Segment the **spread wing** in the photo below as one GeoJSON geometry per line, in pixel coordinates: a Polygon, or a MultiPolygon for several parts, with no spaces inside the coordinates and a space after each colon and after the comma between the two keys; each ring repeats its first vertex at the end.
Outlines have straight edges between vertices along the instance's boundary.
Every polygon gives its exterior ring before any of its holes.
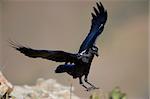
{"type": "Polygon", "coordinates": [[[87,49],[93,46],[97,38],[102,32],[104,28],[105,22],[106,24],[107,16],[107,12],[105,8],[104,10],[103,4],[102,6],[101,2],[95,4],[97,4],[97,8],[99,9],[97,9],[94,7],[93,6],[95,14],[93,12],[92,15],[92,21],[91,28],[89,33],[81,45],[79,51],[79,53],[85,50],[86,49],[87,49]]]}
{"type": "Polygon", "coordinates": [[[16,49],[18,51],[29,57],[34,58],[41,58],[50,60],[58,62],[69,62],[73,63],[77,61],[77,55],[75,54],[69,53],[62,51],[58,51],[44,50],[39,50],[33,49],[26,47],[14,44],[15,43],[12,44],[11,42],[12,47],[16,49]]]}

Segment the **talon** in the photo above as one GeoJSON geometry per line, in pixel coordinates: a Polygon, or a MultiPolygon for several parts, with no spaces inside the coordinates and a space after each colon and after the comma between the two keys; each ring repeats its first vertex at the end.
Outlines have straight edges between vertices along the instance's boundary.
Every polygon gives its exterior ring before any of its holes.
{"type": "Polygon", "coordinates": [[[93,89],[99,89],[101,88],[96,87],[93,87],[93,89]]]}
{"type": "Polygon", "coordinates": [[[89,91],[97,89],[100,89],[98,87],[92,86],[93,87],[86,88],[85,92],[86,91],[89,91]]]}
{"type": "Polygon", "coordinates": [[[90,91],[93,90],[93,87],[90,87],[86,89],[86,91],[90,91]]]}

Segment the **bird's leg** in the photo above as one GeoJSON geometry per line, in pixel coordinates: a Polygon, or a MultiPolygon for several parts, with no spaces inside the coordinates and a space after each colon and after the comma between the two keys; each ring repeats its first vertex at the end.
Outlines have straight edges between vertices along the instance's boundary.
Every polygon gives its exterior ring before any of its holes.
{"type": "Polygon", "coordinates": [[[82,85],[86,90],[87,92],[89,90],[88,87],[85,86],[82,81],[82,77],[79,77],[79,81],[80,85],[82,85]]]}
{"type": "Polygon", "coordinates": [[[88,81],[87,77],[88,79],[88,75],[85,75],[84,81],[91,86],[92,89],[99,89],[99,88],[94,86],[94,85],[89,82],[88,81]]]}
{"type": "Polygon", "coordinates": [[[93,89],[98,89],[94,86],[90,87],[86,87],[83,83],[82,81],[82,77],[79,77],[79,81],[82,86],[87,90],[85,91],[89,91],[93,89]]]}

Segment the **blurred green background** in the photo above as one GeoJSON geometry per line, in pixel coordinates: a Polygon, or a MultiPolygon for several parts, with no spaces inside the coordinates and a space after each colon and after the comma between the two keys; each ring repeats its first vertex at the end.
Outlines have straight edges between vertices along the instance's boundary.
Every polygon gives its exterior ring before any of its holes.
{"type": "MultiPolygon", "coordinates": [[[[28,84],[32,85],[37,79],[41,77],[46,79],[51,78],[57,79],[57,81],[69,86],[71,82],[75,88],[75,93],[83,99],[87,99],[92,92],[85,92],[83,88],[78,84],[78,79],[74,80],[66,74],[55,74],[54,71],[59,64],[51,61],[39,59],[33,59],[26,57],[18,52],[11,48],[8,43],[8,39],[16,41],[23,45],[28,46],[34,48],[41,49],[62,50],[70,52],[77,52],[81,43],[89,31],[91,23],[91,12],[93,11],[92,7],[96,5],[94,0],[28,0],[0,0],[0,35],[1,39],[0,50],[0,61],[1,69],[10,82],[21,85],[24,84],[28,84]]],[[[129,99],[148,99],[148,0],[100,0],[108,12],[108,20],[102,35],[101,35],[97,41],[97,46],[99,47],[99,51],[100,57],[94,58],[89,76],[89,80],[106,92],[111,90],[115,86],[120,86],[124,92],[128,94],[129,99]]]]}

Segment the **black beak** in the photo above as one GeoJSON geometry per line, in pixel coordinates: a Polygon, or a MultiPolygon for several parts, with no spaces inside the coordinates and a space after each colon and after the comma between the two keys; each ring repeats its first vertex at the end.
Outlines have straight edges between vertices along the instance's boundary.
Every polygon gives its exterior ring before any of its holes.
{"type": "Polygon", "coordinates": [[[97,51],[95,54],[98,58],[99,55],[97,51]]]}

